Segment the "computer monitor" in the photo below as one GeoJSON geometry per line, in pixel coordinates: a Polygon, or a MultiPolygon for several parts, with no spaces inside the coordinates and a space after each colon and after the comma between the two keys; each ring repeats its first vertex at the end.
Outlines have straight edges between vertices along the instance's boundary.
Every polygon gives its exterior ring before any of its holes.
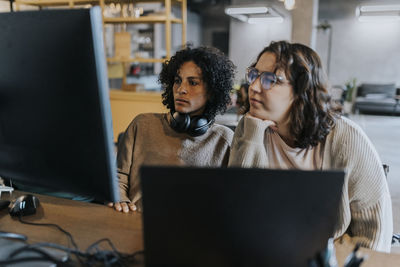
{"type": "Polygon", "coordinates": [[[109,101],[108,83],[103,38],[101,8],[75,10],[54,10],[8,13],[0,13],[0,176],[14,180],[26,185],[36,186],[93,197],[100,200],[118,201],[118,193],[112,131],[111,111],[109,101]]]}

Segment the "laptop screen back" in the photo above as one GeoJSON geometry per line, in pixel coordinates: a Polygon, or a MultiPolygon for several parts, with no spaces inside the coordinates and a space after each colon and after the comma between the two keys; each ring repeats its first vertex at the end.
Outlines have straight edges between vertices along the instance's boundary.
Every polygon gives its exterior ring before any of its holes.
{"type": "Polygon", "coordinates": [[[328,238],[333,235],[343,185],[344,173],[339,171],[315,171],[217,168],[142,167],[141,172],[141,179],[143,194],[143,207],[145,258],[147,266],[159,265],[214,266],[307,266],[307,262],[326,246],[328,238]]]}

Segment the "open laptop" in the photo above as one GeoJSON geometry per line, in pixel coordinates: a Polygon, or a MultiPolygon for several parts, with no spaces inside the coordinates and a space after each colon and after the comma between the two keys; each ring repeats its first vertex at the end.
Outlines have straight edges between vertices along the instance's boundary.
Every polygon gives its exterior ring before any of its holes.
{"type": "Polygon", "coordinates": [[[147,167],[141,167],[141,178],[143,201],[144,239],[146,266],[166,265],[197,266],[307,266],[308,260],[315,257],[317,253],[326,247],[328,238],[332,236],[337,216],[344,178],[344,171],[317,171],[217,168],[147,167]]]}

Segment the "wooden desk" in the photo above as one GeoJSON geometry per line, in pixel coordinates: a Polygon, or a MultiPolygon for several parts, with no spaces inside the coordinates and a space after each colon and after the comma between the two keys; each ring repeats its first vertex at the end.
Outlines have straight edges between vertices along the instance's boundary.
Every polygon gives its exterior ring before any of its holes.
{"type": "MultiPolygon", "coordinates": [[[[64,229],[72,234],[80,250],[84,250],[96,241],[105,238],[109,238],[120,252],[128,253],[132,253],[143,249],[142,224],[141,214],[137,213],[124,214],[106,206],[39,195],[40,205],[35,215],[27,216],[23,217],[24,220],[37,223],[50,223],[57,224],[64,229]]],[[[60,244],[65,246],[68,245],[68,239],[65,234],[52,227],[36,226],[21,224],[18,219],[9,215],[7,208],[0,212],[0,231],[6,231],[28,235],[28,243],[39,242],[48,242],[60,244]]],[[[13,199],[23,193],[17,191],[11,195],[13,199]]],[[[3,194],[3,199],[7,199],[10,194],[3,194]]]]}
{"type": "MultiPolygon", "coordinates": [[[[128,253],[132,253],[143,249],[142,221],[140,213],[123,214],[105,206],[39,195],[41,205],[35,215],[29,216],[25,216],[23,220],[40,223],[52,223],[57,224],[64,229],[72,234],[80,249],[83,250],[96,241],[103,238],[109,238],[120,252],[128,253]]],[[[9,217],[7,209],[0,211],[0,231],[6,231],[24,234],[29,237],[28,242],[50,242],[65,245],[69,244],[66,236],[55,228],[26,225],[19,222],[17,218],[9,217]]],[[[381,253],[366,249],[360,249],[364,254],[368,255],[368,260],[363,263],[362,267],[386,267],[400,266],[400,254],[391,254],[381,253]]],[[[338,260],[339,266],[343,266],[345,259],[352,250],[354,246],[345,241],[336,243],[336,253],[338,260]]],[[[17,191],[12,194],[12,199],[23,193],[17,191]]],[[[7,199],[10,194],[4,194],[2,199],[7,199]]]]}

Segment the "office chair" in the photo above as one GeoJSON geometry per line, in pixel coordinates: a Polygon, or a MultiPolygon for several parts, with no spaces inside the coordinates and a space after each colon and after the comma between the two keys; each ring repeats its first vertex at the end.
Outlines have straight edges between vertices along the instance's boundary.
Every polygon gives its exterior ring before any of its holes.
{"type": "MultiPolygon", "coordinates": [[[[393,234],[392,239],[392,245],[397,244],[395,243],[399,243],[400,245],[400,234],[393,234]]],[[[386,178],[387,180],[387,176],[389,172],[389,165],[383,164],[383,167],[386,178]]]]}

